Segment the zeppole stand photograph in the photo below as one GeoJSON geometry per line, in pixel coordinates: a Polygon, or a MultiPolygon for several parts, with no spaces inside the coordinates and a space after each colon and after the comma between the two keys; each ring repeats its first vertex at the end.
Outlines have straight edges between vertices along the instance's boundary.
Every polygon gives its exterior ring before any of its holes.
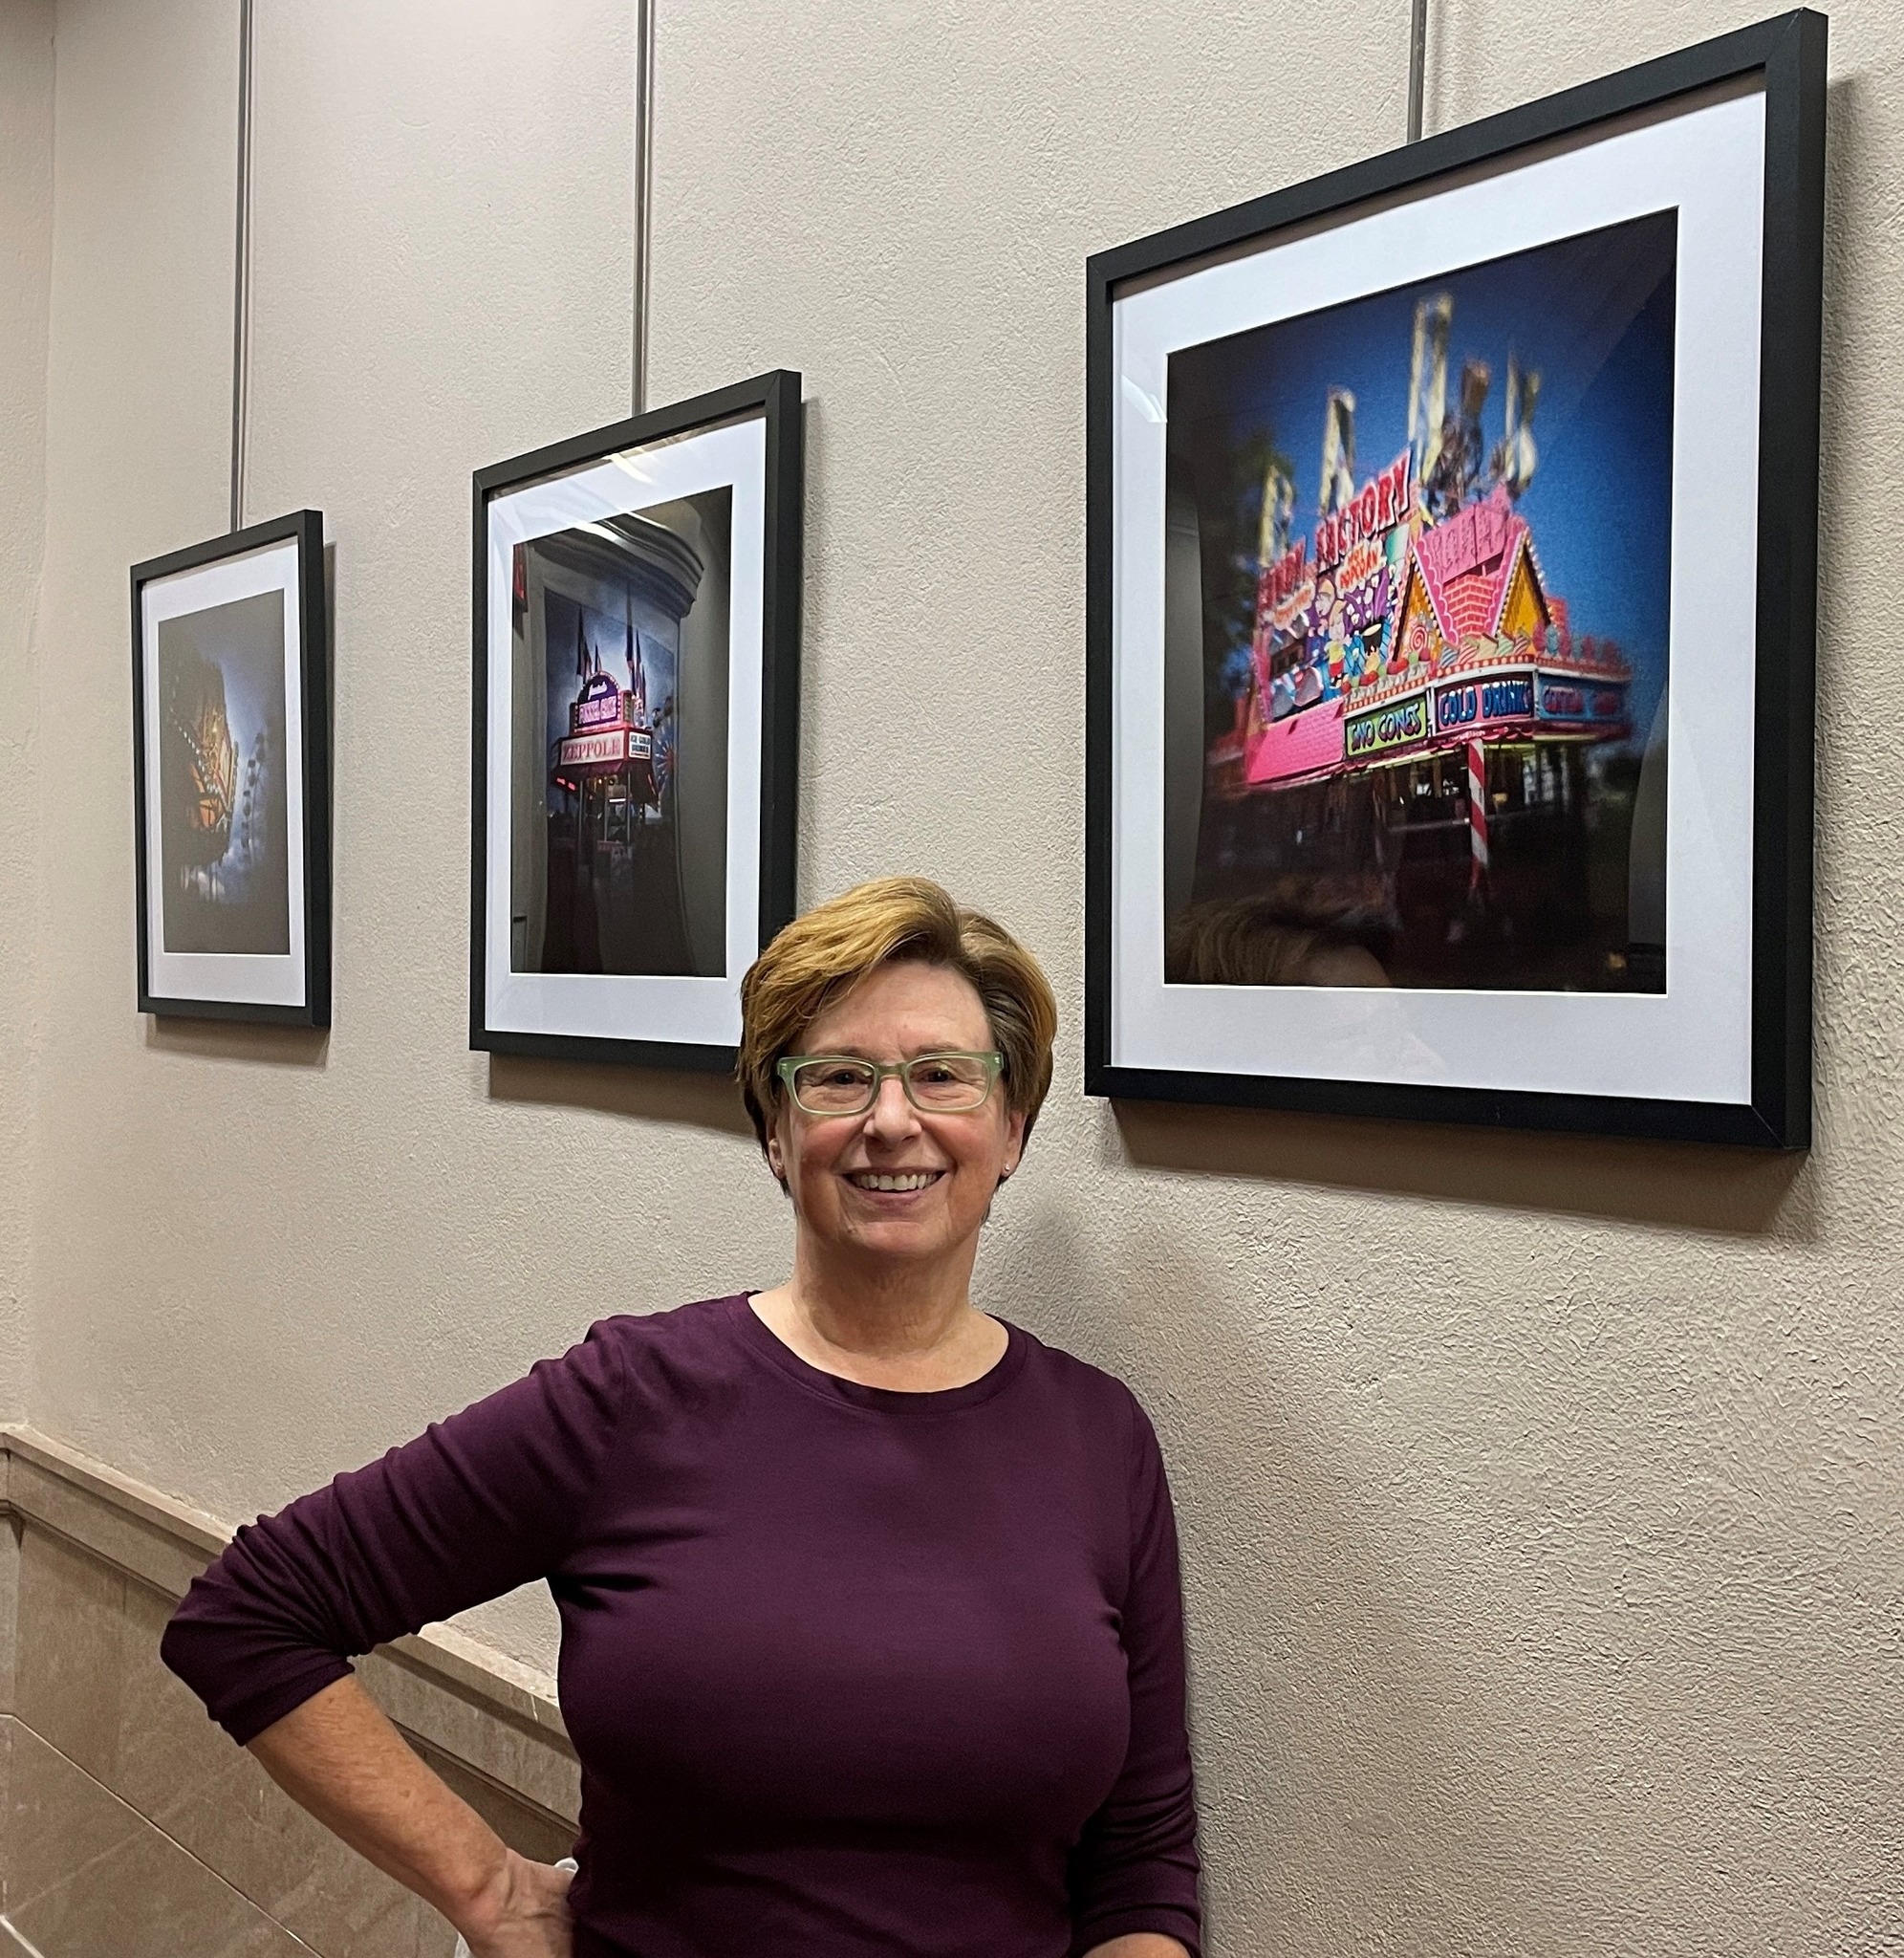
{"type": "Polygon", "coordinates": [[[1504,16],[1472,0],[1355,0],[1329,14],[1040,1],[1006,11],[357,0],[0,0],[0,1958],[1245,1958],[1889,1950],[1904,1919],[1898,1574],[1904,1543],[1903,822],[1880,739],[1904,371],[1904,19],[1865,0],[1763,15],[1716,0],[1504,16]]]}

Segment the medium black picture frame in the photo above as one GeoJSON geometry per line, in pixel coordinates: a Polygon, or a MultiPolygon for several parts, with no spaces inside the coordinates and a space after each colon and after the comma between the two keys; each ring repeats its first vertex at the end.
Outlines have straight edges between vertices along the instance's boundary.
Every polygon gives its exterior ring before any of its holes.
{"type": "Polygon", "coordinates": [[[1796,11],[1090,257],[1087,268],[1086,1092],[1093,1096],[1800,1149],[1811,1142],[1812,793],[1827,34],[1825,15],[1796,11]],[[1671,105],[1762,86],[1764,124],[1751,759],[1749,1095],[1723,1100],[1120,1064],[1114,995],[1114,926],[1118,898],[1114,730],[1124,678],[1113,638],[1116,578],[1114,310],[1120,299],[1284,236],[1312,232],[1369,209],[1593,141],[1671,105]]]}
{"type": "MultiPolygon", "coordinates": [[[[760,538],[761,626],[757,664],[746,672],[737,648],[731,672],[735,685],[750,681],[759,693],[758,878],[750,907],[756,926],[747,956],[761,948],[793,915],[795,901],[803,539],[804,433],[801,376],[780,368],[481,468],[473,475],[473,620],[469,1042],[472,1049],[499,1055],[731,1074],[736,1041],[501,1025],[490,1008],[491,942],[490,859],[498,840],[491,817],[492,769],[501,767],[491,739],[492,632],[489,568],[491,510],[499,499],[529,486],[578,473],[617,456],[679,443],[753,420],[764,425],[765,448],[760,538]]],[[[728,969],[724,978],[736,996],[741,971],[728,969]]]]}
{"type": "Polygon", "coordinates": [[[332,1013],[331,649],[322,512],[307,508],[133,565],[130,570],[138,1011],[156,1015],[318,1028],[329,1027],[332,1013]],[[295,564],[284,588],[287,616],[295,621],[296,673],[285,675],[285,689],[298,707],[297,755],[302,793],[292,797],[286,845],[301,863],[301,901],[290,899],[295,925],[282,972],[270,971],[261,990],[295,997],[246,997],[242,982],[223,981],[223,995],[169,987],[154,968],[162,964],[190,988],[194,963],[212,986],[229,960],[218,952],[200,952],[184,962],[165,947],[155,859],[160,847],[148,808],[160,768],[149,739],[146,625],[147,596],[162,582],[195,573],[211,574],[277,546],[292,546],[295,564]]]}

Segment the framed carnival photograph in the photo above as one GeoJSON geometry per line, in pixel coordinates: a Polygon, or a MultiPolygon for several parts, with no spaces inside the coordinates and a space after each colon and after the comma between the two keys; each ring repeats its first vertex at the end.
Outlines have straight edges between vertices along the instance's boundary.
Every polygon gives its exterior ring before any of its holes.
{"type": "Polygon", "coordinates": [[[326,1026],[330,1018],[330,833],[328,625],[321,513],[304,510],[131,568],[134,787],[139,1011],[153,1014],[326,1026]]]}
{"type": "Polygon", "coordinates": [[[1087,1089],[1104,1095],[1803,1147],[1809,1141],[1811,764],[1826,22],[1800,11],[1093,257],[1089,264],[1087,1089]]]}
{"type": "Polygon", "coordinates": [[[739,1038],[739,980],[767,939],[793,914],[803,451],[799,375],[780,370],[481,470],[474,476],[475,627],[471,1046],[493,1052],[729,1071],[739,1038]]]}

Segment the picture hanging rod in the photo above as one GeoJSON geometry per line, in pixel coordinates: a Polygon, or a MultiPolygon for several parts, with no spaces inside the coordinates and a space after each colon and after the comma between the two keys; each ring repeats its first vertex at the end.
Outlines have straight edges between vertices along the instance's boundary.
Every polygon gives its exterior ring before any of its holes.
{"type": "Polygon", "coordinates": [[[1423,108],[1427,31],[1428,0],[1412,0],[1407,104],[1407,142],[1418,141],[1423,134],[1423,108]]]}
{"type": "Polygon", "coordinates": [[[239,24],[233,324],[229,500],[229,528],[234,533],[244,528],[249,414],[250,333],[250,201],[251,195],[253,0],[239,0],[239,24]]]}
{"type": "Polygon", "coordinates": [[[643,413],[648,405],[649,308],[652,253],[654,70],[656,0],[637,0],[633,179],[634,278],[632,315],[632,394],[634,413],[643,413]]]}

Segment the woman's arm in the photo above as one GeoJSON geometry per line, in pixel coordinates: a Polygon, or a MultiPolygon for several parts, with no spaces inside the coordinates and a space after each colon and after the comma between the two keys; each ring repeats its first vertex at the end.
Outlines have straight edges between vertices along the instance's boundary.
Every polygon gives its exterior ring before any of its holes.
{"type": "Polygon", "coordinates": [[[626,1377],[623,1340],[608,1321],[580,1345],[379,1459],[246,1528],[195,1582],[162,1636],[162,1655],[238,1743],[246,1745],[322,1689],[350,1675],[350,1658],[557,1571],[585,1527],[622,1424],[626,1377]]]}
{"type": "MultiPolygon", "coordinates": [[[[249,1749],[281,1788],[351,1846],[439,1910],[467,1941],[474,1958],[570,1958],[572,1944],[567,1902],[568,1873],[520,1857],[411,1750],[354,1677],[334,1682],[255,1736],[249,1749]]],[[[1154,1958],[1148,1948],[1114,1951],[1114,1958],[1154,1958]]],[[[1155,1941],[1119,1940],[1118,1945],[1148,1946],[1155,1941]]]]}
{"type": "Polygon", "coordinates": [[[556,1570],[579,1534],[621,1427],[626,1368],[613,1321],[604,1323],[583,1344],[368,1466],[246,1528],[196,1581],[165,1630],[161,1655],[288,1793],[357,1850],[448,1916],[481,1958],[568,1958],[567,1875],[515,1856],[415,1754],[351,1677],[350,1657],[556,1570]]]}
{"type": "Polygon", "coordinates": [[[1123,1769],[1103,1806],[1090,1818],[1071,1857],[1068,1874],[1076,1947],[1095,1958],[1182,1958],[1199,1950],[1200,1934],[1195,1806],[1185,1719],[1184,1644],[1175,1528],[1161,1457],[1149,1423],[1134,1400],[1127,1400],[1130,1434],[1131,1565],[1120,1609],[1131,1712],[1130,1735],[1123,1769]]]}

